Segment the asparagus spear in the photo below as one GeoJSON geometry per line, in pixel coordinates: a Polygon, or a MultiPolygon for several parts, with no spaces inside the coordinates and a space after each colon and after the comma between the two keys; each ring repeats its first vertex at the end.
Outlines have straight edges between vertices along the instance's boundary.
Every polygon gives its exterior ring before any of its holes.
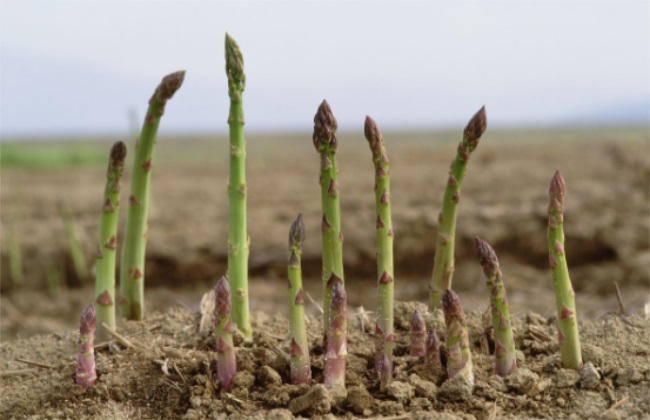
{"type": "Polygon", "coordinates": [[[230,389],[237,371],[235,354],[232,334],[233,330],[231,319],[231,314],[232,306],[230,286],[226,278],[222,277],[215,287],[215,331],[217,350],[217,376],[219,379],[221,389],[226,391],[230,389]]]}
{"type": "MultiPolygon", "coordinates": [[[[115,143],[111,150],[107,173],[107,178],[104,195],[100,228],[96,266],[95,299],[98,324],[106,323],[111,328],[115,329],[115,267],[117,240],[117,230],[120,202],[119,195],[122,175],[126,153],[126,145],[121,141],[115,143]]],[[[100,328],[96,337],[101,342],[108,340],[110,336],[104,328],[100,328]]]]}
{"type": "Polygon", "coordinates": [[[289,257],[288,261],[289,297],[290,329],[292,338],[291,345],[290,375],[292,384],[309,384],[311,381],[311,369],[308,342],[306,330],[305,319],[304,297],[302,285],[301,263],[302,249],[305,233],[305,229],[301,213],[292,224],[289,235],[289,257]]]}
{"type": "Polygon", "coordinates": [[[327,333],[328,335],[325,357],[324,378],[325,384],[327,388],[340,387],[345,387],[346,368],[347,356],[347,296],[341,280],[336,280],[329,287],[332,292],[331,297],[330,320],[327,333]]]}
{"type": "Polygon", "coordinates": [[[507,376],[516,370],[516,362],[515,343],[510,321],[508,304],[505,287],[502,279],[502,275],[496,253],[488,243],[476,237],[476,248],[479,260],[487,280],[487,285],[491,295],[491,308],[493,323],[495,342],[495,360],[496,358],[495,370],[498,375],[503,377],[507,376]]]}
{"type": "Polygon", "coordinates": [[[427,335],[425,322],[423,317],[420,312],[416,309],[413,314],[410,322],[411,326],[411,330],[410,341],[411,339],[410,352],[411,356],[420,358],[426,355],[426,337],[427,335]]]}
{"type": "Polygon", "coordinates": [[[441,367],[442,367],[440,350],[441,344],[435,330],[432,330],[427,334],[426,345],[425,362],[427,365],[441,367]]]}
{"type": "Polygon", "coordinates": [[[468,385],[473,386],[474,382],[474,378],[468,334],[464,311],[463,310],[458,296],[451,289],[447,289],[442,299],[442,304],[448,336],[447,341],[448,354],[447,367],[448,379],[461,375],[466,379],[468,385]]]}
{"type": "Polygon", "coordinates": [[[233,301],[233,321],[247,338],[252,338],[252,332],[249,316],[248,285],[248,263],[250,239],[247,234],[246,177],[245,163],[246,155],[246,147],[243,128],[245,123],[242,101],[243,92],[245,88],[246,78],[243,69],[243,56],[237,43],[230,35],[226,34],[225,44],[226,70],[228,81],[228,92],[230,99],[230,111],[228,119],[230,130],[230,173],[228,186],[229,206],[228,270],[228,277],[230,285],[234,292],[233,301]]]}
{"type": "Polygon", "coordinates": [[[562,361],[564,368],[579,369],[582,365],[581,348],[578,329],[575,301],[575,295],[571,284],[564,247],[565,240],[563,231],[565,187],[565,182],[558,169],[551,182],[549,190],[550,202],[548,209],[549,218],[548,229],[549,264],[552,269],[553,281],[555,291],[558,314],[558,334],[562,361]]]}
{"type": "Polygon", "coordinates": [[[150,190],[153,149],[161,118],[164,113],[167,101],[172,98],[183,83],[185,72],[179,71],[165,76],[159,84],[150,100],[148,109],[139,139],[136,143],[135,155],[131,177],[132,177],[124,245],[122,255],[120,276],[121,314],[128,319],[139,320],[144,317],[144,295],[145,263],[148,211],[150,203],[150,190]]]}
{"type": "Polygon", "coordinates": [[[314,118],[314,124],[313,143],[321,158],[320,184],[321,188],[321,199],[323,212],[322,223],[322,242],[323,264],[322,278],[324,309],[323,323],[324,341],[324,348],[327,348],[327,337],[329,329],[330,315],[330,307],[332,300],[332,286],[340,281],[342,289],[344,285],[344,276],[342,250],[343,244],[343,237],[341,229],[338,178],[338,169],[336,160],[337,138],[336,133],[337,123],[327,102],[323,100],[314,118]]]}
{"type": "Polygon", "coordinates": [[[461,189],[470,155],[475,149],[487,125],[485,107],[482,107],[472,118],[464,129],[463,138],[459,144],[456,157],[450,167],[449,176],[443,199],[443,208],[438,218],[439,226],[433,274],[430,286],[430,306],[432,310],[437,308],[445,290],[451,288],[454,269],[455,236],[456,226],[457,208],[460,197],[461,189]]]}
{"type": "Polygon", "coordinates": [[[15,231],[16,225],[16,201],[12,199],[12,205],[9,214],[9,225],[7,231],[7,239],[9,263],[11,279],[14,286],[21,286],[23,283],[23,274],[22,255],[20,245],[17,239],[17,236],[15,231]]]}
{"type": "Polygon", "coordinates": [[[96,319],[95,307],[90,303],[82,313],[80,321],[80,340],[82,344],[80,351],[78,355],[78,360],[76,370],[76,383],[84,387],[91,387],[95,385],[97,378],[95,366],[94,346],[94,342],[96,319]]]}
{"type": "Polygon", "coordinates": [[[393,235],[390,200],[390,185],[389,162],[385,148],[384,139],[375,122],[371,117],[367,116],[364,127],[364,133],[373,155],[372,159],[375,169],[375,192],[377,217],[376,222],[377,260],[378,290],[378,311],[376,331],[376,341],[375,364],[381,383],[381,388],[385,389],[392,376],[392,366],[394,339],[394,315],[393,310],[394,302],[393,235]]]}
{"type": "Polygon", "coordinates": [[[71,211],[67,203],[63,201],[59,201],[59,211],[63,221],[65,233],[69,248],[70,255],[77,281],[81,282],[88,277],[88,272],[85,253],[77,235],[74,219],[71,211]]]}

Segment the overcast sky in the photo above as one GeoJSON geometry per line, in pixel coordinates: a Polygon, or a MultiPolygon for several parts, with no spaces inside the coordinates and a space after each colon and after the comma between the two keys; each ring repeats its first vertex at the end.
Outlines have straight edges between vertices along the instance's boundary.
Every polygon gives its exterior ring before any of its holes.
{"type": "Polygon", "coordinates": [[[312,130],[315,108],[326,97],[343,128],[361,129],[365,115],[372,115],[382,128],[410,128],[461,127],[479,107],[485,103],[491,125],[540,125],[582,122],[647,122],[650,103],[650,2],[513,1],[441,2],[246,2],[6,1],[0,2],[0,122],[3,136],[58,134],[127,133],[130,108],[143,117],[150,94],[164,74],[180,69],[187,70],[186,83],[168,106],[161,129],[170,132],[226,131],[228,99],[224,63],[224,35],[227,30],[239,43],[244,53],[248,87],[243,98],[249,130],[312,130]]]}

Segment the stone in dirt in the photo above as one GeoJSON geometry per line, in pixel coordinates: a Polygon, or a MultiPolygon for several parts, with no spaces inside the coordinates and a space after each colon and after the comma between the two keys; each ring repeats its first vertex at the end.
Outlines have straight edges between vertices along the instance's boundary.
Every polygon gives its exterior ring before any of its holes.
{"type": "Polygon", "coordinates": [[[600,375],[594,366],[591,362],[585,363],[580,372],[581,378],[580,386],[584,389],[593,389],[597,387],[600,381],[600,375]]]}
{"type": "Polygon", "coordinates": [[[425,380],[414,374],[409,375],[409,383],[415,388],[415,393],[418,397],[422,397],[432,401],[435,400],[437,389],[436,385],[432,382],[425,380]]]}
{"type": "Polygon", "coordinates": [[[294,399],[289,402],[289,409],[293,415],[304,414],[325,414],[329,413],[331,409],[329,392],[325,386],[320,384],[314,386],[304,395],[294,399]]]}
{"type": "Polygon", "coordinates": [[[398,381],[391,381],[387,386],[386,391],[388,395],[398,401],[403,402],[410,400],[415,395],[414,387],[410,384],[398,381]]]}
{"type": "Polygon", "coordinates": [[[363,415],[364,411],[372,408],[374,404],[374,399],[368,390],[363,386],[354,386],[348,389],[347,405],[352,412],[358,415],[363,415]]]}
{"type": "Polygon", "coordinates": [[[282,379],[279,374],[275,370],[268,366],[262,366],[259,370],[257,375],[260,385],[266,388],[274,387],[282,385],[282,379]]]}
{"type": "Polygon", "coordinates": [[[454,402],[464,402],[469,400],[472,395],[472,388],[463,375],[459,375],[444,382],[440,388],[437,395],[439,399],[454,402]]]}

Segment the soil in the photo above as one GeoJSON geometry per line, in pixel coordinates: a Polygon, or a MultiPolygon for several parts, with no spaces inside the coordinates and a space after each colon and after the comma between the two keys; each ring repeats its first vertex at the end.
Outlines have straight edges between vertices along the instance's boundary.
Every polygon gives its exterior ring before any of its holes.
{"type": "MultiPolygon", "coordinates": [[[[350,353],[347,397],[329,395],[319,387],[294,387],[286,385],[286,243],[289,224],[302,211],[307,230],[303,259],[306,289],[316,301],[320,301],[320,195],[316,180],[318,160],[308,135],[249,136],[248,169],[251,306],[255,312],[256,334],[253,343],[239,341],[237,351],[242,372],[232,393],[219,395],[214,374],[213,336],[197,334],[200,298],[226,270],[227,202],[225,191],[227,175],[226,139],[160,139],[156,153],[146,272],[148,322],[124,322],[119,328],[136,347],[98,351],[99,384],[87,391],[73,383],[77,317],[93,296],[92,279],[77,279],[71,268],[57,202],[64,199],[72,210],[80,237],[90,258],[97,237],[104,169],[92,166],[55,170],[2,169],[0,199],[4,232],[10,203],[16,200],[18,212],[15,228],[24,256],[25,286],[13,287],[8,274],[6,239],[2,239],[0,345],[0,373],[24,368],[39,370],[1,378],[0,418],[207,418],[229,414],[242,417],[289,418],[292,401],[316,401],[297,416],[426,417],[436,412],[463,418],[529,417],[563,417],[650,418],[650,325],[643,312],[650,282],[650,139],[646,130],[592,130],[488,131],[470,161],[459,208],[454,286],[469,314],[477,383],[470,397],[445,382],[442,372],[430,372],[406,355],[406,320],[415,302],[399,304],[396,385],[390,395],[380,393],[372,371],[372,339],[360,330],[358,310],[375,310],[375,274],[373,175],[367,143],[360,136],[341,133],[339,152],[340,183],[346,278],[350,310],[350,353]],[[599,378],[592,380],[560,368],[552,319],[555,306],[547,260],[545,231],[548,184],[556,168],[561,170],[567,183],[565,223],[566,247],[576,298],[586,361],[591,361],[599,378]],[[522,357],[518,374],[505,382],[492,374],[485,282],[472,246],[475,234],[493,244],[501,262],[522,357]],[[63,268],[61,289],[56,299],[46,292],[45,269],[53,263],[63,268]],[[47,364],[49,368],[37,368],[18,361],[18,357],[47,364]],[[616,298],[614,281],[620,286],[624,312],[616,298]]],[[[386,133],[391,164],[397,300],[426,303],[435,247],[437,220],[448,167],[458,140],[457,133],[386,133]]],[[[321,383],[322,367],[318,311],[310,304],[314,384],[321,383]]],[[[440,317],[430,313],[429,321],[444,338],[440,317]]],[[[371,312],[363,326],[374,325],[371,312]]]]}

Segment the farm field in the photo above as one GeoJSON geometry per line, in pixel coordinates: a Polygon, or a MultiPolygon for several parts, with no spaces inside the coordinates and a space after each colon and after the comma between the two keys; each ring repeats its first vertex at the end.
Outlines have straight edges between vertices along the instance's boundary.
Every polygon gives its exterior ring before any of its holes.
{"type": "MultiPolygon", "coordinates": [[[[567,186],[565,217],[566,250],[580,318],[587,333],[587,347],[617,352],[614,363],[602,362],[600,367],[615,366],[629,355],[640,381],[628,381],[630,399],[650,405],[641,387],[648,387],[649,322],[643,310],[650,297],[650,139],[645,128],[502,130],[488,128],[469,164],[459,204],[454,287],[470,315],[473,341],[480,344],[482,329],[489,324],[487,288],[474,249],[475,235],[491,243],[499,256],[512,313],[519,331],[518,343],[539,375],[554,366],[551,351],[536,353],[524,334],[534,324],[544,328],[556,310],[546,244],[548,184],[556,169],[562,170],[567,186]],[[600,323],[636,343],[627,349],[598,334],[600,323]],[[614,283],[619,285],[628,318],[620,316],[614,283]]],[[[57,203],[68,203],[90,266],[97,239],[106,157],[113,139],[36,140],[2,143],[0,206],[3,233],[1,277],[0,370],[23,368],[13,358],[41,359],[54,357],[48,365],[65,364],[40,385],[44,389],[58,378],[67,382],[75,345],[69,332],[78,327],[79,312],[93,299],[93,278],[75,279],[57,203]],[[6,234],[12,209],[16,212],[13,228],[22,250],[25,284],[16,288],[10,280],[6,234]],[[45,271],[58,265],[62,271],[59,297],[49,295],[45,271]]],[[[126,322],[125,329],[148,348],[184,346],[201,352],[186,379],[199,381],[190,387],[184,377],[178,392],[166,388],[151,399],[162,406],[177,397],[174,415],[200,418],[208,412],[194,401],[204,363],[210,364],[207,337],[189,335],[184,328],[198,322],[200,298],[226,272],[228,225],[227,177],[228,173],[227,136],[191,136],[159,137],[154,159],[146,270],[146,308],[163,333],[162,345],[144,323],[126,322]],[[184,344],[174,344],[170,337],[184,338],[184,344]]],[[[306,290],[318,303],[321,298],[321,208],[318,181],[319,158],[309,134],[247,134],[248,229],[251,240],[250,269],[250,305],[261,331],[253,347],[268,346],[265,340],[286,334],[286,267],[288,227],[300,211],[306,224],[303,263],[306,290]]],[[[395,298],[406,305],[427,304],[438,217],[449,166],[460,138],[460,129],[451,131],[384,133],[391,162],[392,206],[395,237],[395,298]]],[[[375,221],[372,166],[367,143],[360,132],[339,132],[338,161],[346,282],[352,334],[362,350],[372,345],[370,335],[362,333],[357,310],[376,310],[375,221]]],[[[156,413],[137,399],[127,403],[98,389],[90,409],[75,402],[66,413],[59,396],[44,391],[41,404],[52,410],[52,416],[92,416],[113,411],[125,417],[156,413]]],[[[518,412],[515,404],[499,393],[500,415],[525,416],[590,416],[586,404],[576,412],[564,407],[544,408],[543,402],[518,412]]],[[[410,396],[398,407],[375,402],[357,409],[340,408],[338,414],[397,416],[427,410],[410,396]]],[[[248,413],[281,408],[283,404],[251,394],[234,396],[231,412],[248,413]]],[[[486,385],[467,412],[481,419],[490,416],[493,399],[488,388],[495,387],[483,373],[486,385]]],[[[150,359],[165,358],[164,353],[133,359],[134,375],[146,372],[148,385],[155,383],[150,359]]],[[[599,414],[622,398],[600,389],[592,401],[599,414]]],[[[15,392],[33,380],[19,376],[3,379],[2,388],[15,384],[15,392]]],[[[26,416],[34,413],[15,394],[11,409],[26,416]]],[[[630,403],[621,406],[623,417],[641,415],[643,407],[630,403]]],[[[455,415],[462,411],[461,400],[450,405],[434,405],[455,415]]],[[[114,382],[115,364],[104,359],[105,374],[114,382]]],[[[577,391],[557,388],[554,396],[571,399],[577,391]]],[[[373,387],[362,367],[358,369],[358,382],[373,387]]],[[[317,305],[307,304],[307,314],[315,321],[319,316],[317,305]]],[[[405,372],[413,368],[412,361],[399,359],[405,372]]],[[[79,391],[67,397],[79,402],[85,396],[79,391]]],[[[131,156],[127,155],[125,179],[129,179],[131,156]]],[[[613,375],[612,392],[622,392],[613,375]]],[[[302,395],[300,390],[285,390],[289,396],[302,395]]],[[[489,370],[488,355],[479,365],[489,370]]],[[[356,355],[362,364],[367,348],[356,355]]],[[[124,226],[126,212],[123,206],[120,227],[124,226]]],[[[126,181],[121,199],[129,195],[126,181]]],[[[271,346],[286,347],[280,339],[271,346]]],[[[130,154],[133,141],[126,141],[130,154]]]]}

